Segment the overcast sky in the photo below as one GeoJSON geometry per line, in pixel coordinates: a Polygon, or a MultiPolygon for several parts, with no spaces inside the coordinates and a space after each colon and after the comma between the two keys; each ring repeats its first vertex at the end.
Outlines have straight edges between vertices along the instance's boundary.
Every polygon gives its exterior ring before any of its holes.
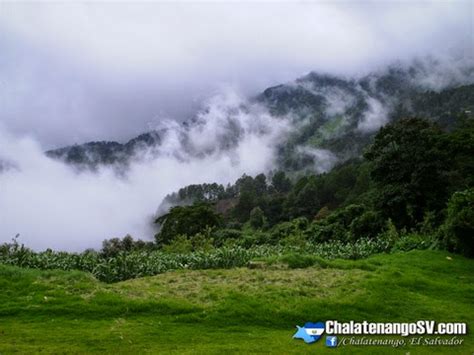
{"type": "Polygon", "coordinates": [[[0,123],[15,135],[29,134],[38,139],[44,149],[92,140],[112,139],[123,140],[148,129],[162,118],[183,119],[199,106],[200,102],[225,86],[236,87],[247,95],[252,95],[269,86],[290,80],[314,70],[351,75],[363,73],[398,59],[407,60],[416,56],[450,54],[473,57],[473,33],[474,9],[472,1],[360,1],[299,3],[295,2],[227,3],[200,2],[88,3],[14,3],[0,1],[0,123]]]}

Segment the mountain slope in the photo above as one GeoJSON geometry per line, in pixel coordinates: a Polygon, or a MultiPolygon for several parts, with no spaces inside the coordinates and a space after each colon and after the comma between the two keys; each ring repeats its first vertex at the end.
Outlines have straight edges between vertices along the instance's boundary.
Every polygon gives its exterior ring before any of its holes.
{"type": "Polygon", "coordinates": [[[49,157],[62,160],[67,163],[80,167],[94,169],[101,165],[127,164],[129,160],[142,150],[151,148],[160,144],[161,140],[159,132],[155,131],[151,131],[140,135],[123,144],[113,141],[90,142],[80,145],[75,145],[48,151],[46,153],[49,157]]]}
{"type": "MultiPolygon", "coordinates": [[[[443,80],[450,85],[436,92],[426,83],[431,73],[426,66],[416,63],[410,67],[392,66],[382,72],[373,73],[359,79],[351,79],[316,73],[311,73],[292,82],[267,89],[237,109],[246,112],[258,107],[275,118],[288,121],[292,128],[288,134],[279,141],[277,148],[277,163],[279,168],[291,171],[307,169],[326,172],[335,162],[359,156],[379,128],[388,122],[407,116],[419,116],[436,120],[448,128],[453,125],[459,115],[474,112],[474,86],[471,79],[473,70],[467,72],[464,80],[443,80]],[[460,84],[464,82],[471,82],[470,86],[460,84]]],[[[168,127],[161,132],[154,131],[143,134],[124,144],[113,142],[93,142],[47,151],[48,156],[82,168],[96,168],[102,165],[118,165],[125,166],[131,161],[138,158],[143,150],[153,150],[156,155],[160,154],[158,147],[163,143],[162,135],[169,131],[175,130],[182,149],[194,156],[203,156],[217,150],[224,151],[234,148],[241,138],[240,116],[234,114],[235,108],[217,110],[217,114],[225,116],[216,124],[227,126],[215,128],[225,130],[221,140],[204,144],[202,150],[189,143],[194,130],[203,122],[196,118],[214,109],[208,107],[179,127],[168,127]]]]}
{"type": "Polygon", "coordinates": [[[312,161],[321,164],[325,159],[344,160],[360,155],[363,149],[370,141],[376,131],[384,124],[403,117],[416,116],[434,119],[446,126],[451,126],[460,114],[473,111],[474,105],[474,84],[444,89],[438,93],[418,84],[414,70],[403,70],[399,68],[390,68],[383,75],[372,74],[359,80],[344,80],[335,77],[313,73],[286,85],[281,85],[265,90],[258,98],[273,114],[282,117],[288,116],[301,125],[280,148],[279,160],[280,166],[287,170],[300,170],[312,161]]]}

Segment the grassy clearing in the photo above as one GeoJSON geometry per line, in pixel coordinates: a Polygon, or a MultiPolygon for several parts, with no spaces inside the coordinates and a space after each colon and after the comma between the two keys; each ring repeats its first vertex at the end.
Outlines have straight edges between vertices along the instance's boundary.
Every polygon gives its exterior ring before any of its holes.
{"type": "Polygon", "coordinates": [[[103,284],[84,272],[32,270],[0,265],[0,353],[83,353],[87,352],[146,353],[251,353],[369,353],[446,353],[471,354],[474,350],[474,337],[470,334],[464,338],[465,344],[459,347],[413,347],[398,349],[387,347],[345,347],[336,350],[325,348],[322,340],[310,346],[292,338],[296,324],[327,319],[383,321],[415,321],[419,319],[432,319],[438,321],[463,321],[474,325],[474,261],[442,252],[425,251],[374,256],[360,261],[339,260],[327,261],[320,259],[298,265],[292,255],[271,261],[263,268],[252,269],[240,268],[225,270],[181,270],[113,284],[103,284]]]}

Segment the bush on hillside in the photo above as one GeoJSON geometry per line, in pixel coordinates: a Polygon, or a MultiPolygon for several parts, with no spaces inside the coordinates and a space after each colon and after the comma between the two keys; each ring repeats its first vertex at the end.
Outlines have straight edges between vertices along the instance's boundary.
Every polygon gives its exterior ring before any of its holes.
{"type": "Polygon", "coordinates": [[[446,220],[441,229],[445,244],[449,250],[457,252],[469,257],[474,257],[474,188],[457,192],[453,194],[448,203],[447,214],[446,220]]]}

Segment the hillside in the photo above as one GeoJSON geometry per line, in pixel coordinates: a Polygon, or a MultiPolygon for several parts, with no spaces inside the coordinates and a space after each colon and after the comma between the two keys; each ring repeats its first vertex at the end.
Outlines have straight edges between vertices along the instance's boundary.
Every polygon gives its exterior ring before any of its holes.
{"type": "MultiPolygon", "coordinates": [[[[111,284],[100,283],[89,274],[73,271],[41,271],[0,265],[0,338],[0,353],[104,353],[200,353],[204,354],[237,353],[333,353],[324,344],[324,338],[312,346],[292,338],[297,325],[326,319],[394,322],[424,319],[473,323],[474,261],[459,256],[437,251],[412,251],[407,253],[382,254],[358,261],[336,260],[304,269],[291,269],[282,263],[268,265],[261,269],[238,268],[227,270],[184,270],[167,272],[160,275],[111,284]]],[[[471,331],[464,339],[464,344],[456,347],[439,346],[373,347],[346,346],[339,349],[342,353],[404,354],[410,352],[417,354],[466,354],[474,352],[474,339],[471,331]]]]}
{"type": "Polygon", "coordinates": [[[84,167],[94,169],[102,165],[127,165],[137,152],[153,148],[161,143],[160,133],[156,131],[152,131],[140,135],[123,144],[113,141],[90,142],[83,144],[70,146],[48,151],[45,153],[49,157],[62,160],[67,163],[80,167],[84,167]]]}
{"type": "MultiPolygon", "coordinates": [[[[470,80],[473,69],[469,69],[462,80],[448,81],[440,88],[425,83],[431,74],[428,66],[416,63],[408,67],[393,65],[382,71],[375,72],[358,79],[347,78],[313,72],[292,82],[269,88],[236,108],[230,107],[216,113],[223,116],[218,125],[225,125],[226,132],[217,142],[208,142],[205,148],[189,146],[189,140],[204,123],[201,117],[213,111],[214,107],[203,107],[201,111],[178,127],[176,125],[143,134],[124,144],[116,142],[91,142],[48,151],[47,155],[78,167],[94,169],[102,165],[118,165],[125,166],[133,160],[139,160],[141,155],[150,151],[156,156],[161,155],[160,146],[163,142],[162,136],[172,130],[180,143],[180,149],[196,157],[200,157],[216,150],[229,151],[241,138],[241,119],[235,110],[245,113],[257,110],[268,112],[271,116],[287,121],[292,130],[278,142],[277,167],[287,171],[297,171],[307,168],[321,172],[330,169],[335,163],[359,156],[381,126],[389,122],[408,116],[415,116],[433,119],[448,127],[453,125],[460,113],[474,112],[474,86],[470,80]]],[[[175,155],[183,153],[178,151],[175,155]]]]}
{"type": "Polygon", "coordinates": [[[381,126],[399,119],[414,116],[432,119],[448,127],[453,125],[460,114],[474,111],[474,85],[451,87],[435,92],[415,82],[415,74],[390,67],[386,73],[370,75],[359,80],[345,80],[337,77],[312,73],[290,84],[277,86],[266,90],[258,98],[274,115],[282,117],[289,116],[297,122],[303,122],[302,127],[291,134],[286,142],[281,144],[279,158],[280,167],[288,171],[298,170],[312,164],[318,157],[318,153],[325,152],[333,156],[335,160],[342,161],[359,156],[381,126]]]}

